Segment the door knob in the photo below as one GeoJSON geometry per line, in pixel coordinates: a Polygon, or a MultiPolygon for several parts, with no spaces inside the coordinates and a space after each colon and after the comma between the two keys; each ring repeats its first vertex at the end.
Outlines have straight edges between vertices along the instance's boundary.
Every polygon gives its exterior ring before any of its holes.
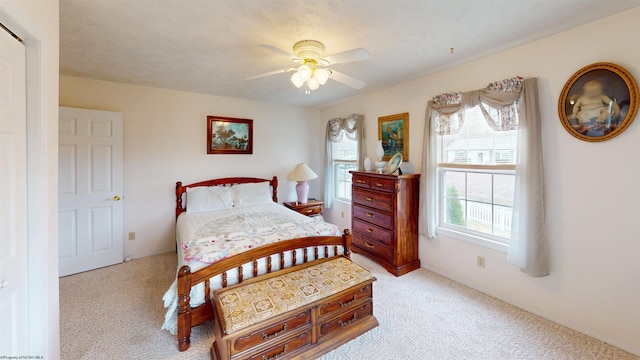
{"type": "Polygon", "coordinates": [[[0,289],[2,289],[8,287],[9,283],[9,281],[7,280],[4,280],[0,281],[0,289]]]}
{"type": "Polygon", "coordinates": [[[108,200],[117,201],[121,200],[121,197],[117,195],[115,195],[111,198],[106,199],[108,200]]]}

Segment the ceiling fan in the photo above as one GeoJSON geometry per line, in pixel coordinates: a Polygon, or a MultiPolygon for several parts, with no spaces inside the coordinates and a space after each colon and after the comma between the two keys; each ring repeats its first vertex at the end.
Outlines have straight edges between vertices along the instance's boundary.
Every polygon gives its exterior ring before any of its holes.
{"type": "Polygon", "coordinates": [[[324,56],[324,46],[321,42],[313,40],[302,40],[293,45],[293,53],[286,51],[271,45],[262,44],[260,46],[274,53],[288,58],[300,66],[296,68],[294,67],[273,71],[246,78],[247,80],[251,80],[278,74],[285,73],[294,72],[291,78],[292,83],[298,88],[302,87],[306,82],[307,88],[304,93],[309,94],[313,90],[318,89],[320,85],[324,85],[330,78],[355,89],[361,89],[365,86],[364,82],[330,68],[329,66],[344,63],[364,60],[370,58],[370,54],[365,48],[356,48],[343,52],[328,56],[324,56]]]}

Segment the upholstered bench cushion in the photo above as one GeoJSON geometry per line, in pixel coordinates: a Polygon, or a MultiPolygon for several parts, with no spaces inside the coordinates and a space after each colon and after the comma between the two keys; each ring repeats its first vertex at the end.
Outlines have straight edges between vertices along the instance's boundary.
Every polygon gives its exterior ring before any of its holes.
{"type": "Polygon", "coordinates": [[[246,284],[224,289],[216,290],[215,297],[221,310],[225,333],[230,334],[259,322],[330,296],[374,278],[372,274],[367,270],[345,258],[340,257],[334,259],[254,283],[246,284]]]}

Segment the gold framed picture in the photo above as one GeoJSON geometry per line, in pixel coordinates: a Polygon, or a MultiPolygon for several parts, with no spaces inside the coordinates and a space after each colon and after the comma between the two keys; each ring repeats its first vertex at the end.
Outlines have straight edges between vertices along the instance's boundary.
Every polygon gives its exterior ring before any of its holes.
{"type": "Polygon", "coordinates": [[[396,153],[402,153],[402,160],[406,162],[410,159],[408,158],[409,150],[409,113],[403,113],[399,114],[381,117],[378,118],[378,140],[382,140],[382,146],[384,150],[384,155],[382,160],[387,161],[396,153]]]}
{"type": "Polygon", "coordinates": [[[249,119],[243,119],[215,116],[207,116],[207,154],[253,154],[253,120],[249,119]]]}
{"type": "Polygon", "coordinates": [[[583,141],[596,142],[609,140],[619,135],[633,122],[638,110],[638,86],[636,81],[627,70],[616,64],[602,62],[589,65],[579,70],[566,82],[559,99],[558,110],[562,125],[573,136],[583,141]]]}

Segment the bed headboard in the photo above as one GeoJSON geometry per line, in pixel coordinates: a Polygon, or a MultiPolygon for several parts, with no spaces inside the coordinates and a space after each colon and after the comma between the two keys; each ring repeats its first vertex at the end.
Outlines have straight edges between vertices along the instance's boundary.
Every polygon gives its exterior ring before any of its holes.
{"type": "Polygon", "coordinates": [[[182,185],[182,182],[176,182],[176,218],[182,213],[186,211],[186,206],[183,206],[183,194],[190,188],[203,186],[207,187],[214,186],[232,186],[237,184],[254,183],[268,182],[272,189],[272,198],[274,202],[278,202],[277,193],[278,180],[275,175],[271,180],[265,179],[244,177],[224,178],[207,180],[187,185],[182,185]]]}

